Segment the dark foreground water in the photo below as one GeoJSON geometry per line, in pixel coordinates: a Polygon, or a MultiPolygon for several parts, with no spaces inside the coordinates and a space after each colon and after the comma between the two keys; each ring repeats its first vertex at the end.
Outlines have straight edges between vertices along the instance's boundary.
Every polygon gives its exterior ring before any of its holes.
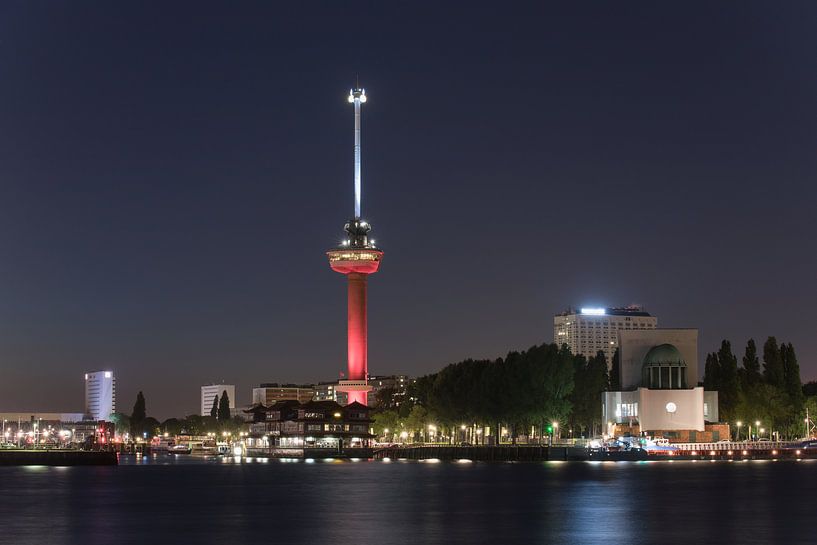
{"type": "Polygon", "coordinates": [[[125,457],[120,467],[0,468],[0,543],[27,544],[335,544],[450,544],[454,543],[657,544],[758,543],[817,544],[817,461],[556,463],[520,464],[385,462],[300,462],[175,459],[165,456],[143,461],[125,457]]]}

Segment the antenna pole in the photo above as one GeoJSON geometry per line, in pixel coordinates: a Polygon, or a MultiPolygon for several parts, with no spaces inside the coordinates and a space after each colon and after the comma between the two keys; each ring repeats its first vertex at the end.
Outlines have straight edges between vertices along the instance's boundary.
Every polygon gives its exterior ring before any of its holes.
{"type": "Polygon", "coordinates": [[[354,182],[355,204],[355,218],[360,220],[361,216],[361,104],[366,102],[367,98],[364,89],[360,88],[358,83],[358,86],[350,91],[348,101],[354,105],[354,182]]]}
{"type": "Polygon", "coordinates": [[[359,96],[354,99],[354,119],[355,123],[354,134],[354,174],[355,196],[355,218],[361,218],[361,102],[359,96]]]}

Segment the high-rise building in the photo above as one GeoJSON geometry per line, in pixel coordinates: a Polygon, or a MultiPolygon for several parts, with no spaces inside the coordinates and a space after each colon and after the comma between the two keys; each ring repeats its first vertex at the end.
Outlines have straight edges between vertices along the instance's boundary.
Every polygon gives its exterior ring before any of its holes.
{"type": "Polygon", "coordinates": [[[369,236],[371,225],[361,218],[361,104],[366,102],[367,98],[364,89],[357,87],[350,91],[348,101],[354,105],[354,193],[355,197],[354,216],[345,225],[346,237],[339,246],[327,252],[331,269],[347,276],[347,338],[348,372],[346,380],[340,380],[337,389],[348,393],[348,403],[358,402],[366,405],[370,388],[368,381],[367,344],[367,280],[369,275],[377,272],[383,255],[369,236]]]}
{"type": "Polygon", "coordinates": [[[314,395],[314,388],[310,385],[283,384],[275,383],[263,383],[258,387],[252,389],[252,404],[260,403],[265,406],[270,406],[276,402],[292,400],[302,403],[306,403],[312,400],[314,395]]]}
{"type": "Polygon", "coordinates": [[[95,420],[109,420],[111,415],[115,412],[115,379],[112,371],[97,371],[85,373],[85,413],[91,418],[95,420]]]}
{"type": "Polygon", "coordinates": [[[618,332],[630,330],[649,330],[657,328],[657,318],[644,311],[642,307],[633,305],[621,308],[583,308],[577,311],[571,308],[555,316],[553,326],[553,341],[560,346],[566,344],[573,354],[594,357],[600,350],[605,354],[609,368],[618,345],[618,332]]]}
{"type": "Polygon", "coordinates": [[[201,387],[201,416],[210,416],[213,405],[214,398],[218,396],[220,400],[223,392],[227,392],[231,414],[236,412],[235,407],[236,398],[235,393],[235,385],[219,384],[212,384],[201,387]]]}

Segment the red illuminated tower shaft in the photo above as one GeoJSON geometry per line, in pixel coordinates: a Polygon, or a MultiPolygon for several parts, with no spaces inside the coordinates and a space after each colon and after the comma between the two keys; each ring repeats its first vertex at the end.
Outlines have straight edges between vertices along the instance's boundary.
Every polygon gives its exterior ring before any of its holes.
{"type": "Polygon", "coordinates": [[[339,382],[338,391],[347,392],[349,403],[358,402],[366,405],[369,388],[368,381],[367,346],[367,282],[369,274],[377,272],[383,253],[374,247],[374,243],[369,241],[367,236],[370,226],[364,221],[354,218],[345,227],[350,238],[339,248],[327,252],[332,270],[347,276],[347,332],[348,366],[347,379],[339,382]]]}
{"type": "Polygon", "coordinates": [[[368,379],[367,344],[367,283],[368,275],[377,272],[383,254],[369,237],[371,226],[361,218],[361,182],[360,123],[361,104],[366,102],[365,90],[356,88],[350,91],[349,102],[355,105],[354,157],[355,216],[345,225],[346,237],[341,246],[327,252],[331,268],[335,271],[347,276],[348,289],[347,328],[348,372],[345,380],[339,381],[337,391],[348,393],[348,402],[366,405],[369,390],[368,379]]]}
{"type": "MultiPolygon", "coordinates": [[[[348,362],[348,381],[366,381],[368,377],[367,348],[367,274],[354,272],[347,275],[348,281],[348,307],[347,314],[348,322],[347,326],[348,362]]],[[[350,403],[357,401],[365,405],[367,404],[367,391],[354,390],[348,392],[350,403]]]]}

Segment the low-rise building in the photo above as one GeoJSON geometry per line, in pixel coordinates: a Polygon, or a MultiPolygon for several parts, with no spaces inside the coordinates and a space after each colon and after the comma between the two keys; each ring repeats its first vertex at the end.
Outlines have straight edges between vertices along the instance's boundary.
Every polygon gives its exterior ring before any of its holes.
{"type": "Polygon", "coordinates": [[[627,330],[617,332],[620,349],[620,379],[622,391],[602,393],[603,417],[607,423],[607,435],[614,436],[629,433],[667,438],[671,441],[713,441],[730,438],[721,436],[722,426],[714,426],[718,421],[718,393],[698,387],[697,329],[656,329],[652,330],[627,330]]]}
{"type": "Polygon", "coordinates": [[[83,413],[25,412],[6,412],[0,414],[0,420],[2,424],[2,442],[20,445],[28,445],[49,444],[60,445],[68,443],[81,443],[90,438],[96,437],[98,442],[104,442],[105,438],[110,439],[114,434],[114,427],[111,423],[95,419],[83,413]]]}
{"type": "Polygon", "coordinates": [[[338,381],[328,381],[326,382],[320,382],[312,386],[314,391],[313,400],[316,401],[334,401],[341,405],[346,405],[348,402],[348,393],[337,390],[338,385],[338,381]]]}
{"type": "Polygon", "coordinates": [[[253,388],[252,395],[252,403],[269,406],[277,402],[286,401],[296,401],[300,403],[304,403],[312,400],[314,395],[314,388],[310,385],[285,384],[275,383],[262,383],[259,387],[253,388]]]}
{"type": "Polygon", "coordinates": [[[276,403],[270,406],[255,405],[246,411],[253,416],[253,422],[250,426],[250,435],[247,441],[248,447],[254,449],[320,449],[341,452],[345,449],[368,448],[373,437],[370,431],[370,408],[357,402],[344,406],[332,401],[312,401],[305,403],[290,400],[276,403]]]}
{"type": "Polygon", "coordinates": [[[370,376],[368,382],[372,389],[369,394],[368,398],[368,402],[371,407],[380,407],[383,403],[389,408],[397,408],[404,401],[409,383],[409,379],[407,375],[391,375],[387,376],[370,376]],[[383,396],[387,396],[386,400],[383,396]]]}

